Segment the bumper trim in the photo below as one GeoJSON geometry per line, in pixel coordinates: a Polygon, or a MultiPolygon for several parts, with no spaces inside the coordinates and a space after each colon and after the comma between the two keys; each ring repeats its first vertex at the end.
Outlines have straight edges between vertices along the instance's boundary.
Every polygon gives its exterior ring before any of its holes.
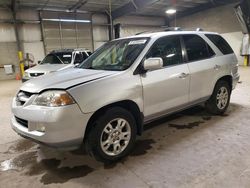
{"type": "Polygon", "coordinates": [[[237,84],[240,79],[240,75],[238,74],[234,77],[233,78],[232,89],[236,89],[235,88],[237,84]]]}
{"type": "Polygon", "coordinates": [[[68,142],[55,143],[51,144],[42,142],[32,138],[19,133],[16,133],[20,136],[24,138],[32,141],[40,145],[41,145],[52,148],[60,150],[65,150],[69,151],[73,150],[78,149],[82,146],[77,143],[81,142],[81,140],[76,140],[68,142]]]}
{"type": "Polygon", "coordinates": [[[78,148],[82,145],[85,134],[87,123],[92,115],[92,113],[85,114],[81,112],[77,104],[70,105],[63,107],[58,108],[48,107],[44,107],[33,105],[17,106],[15,99],[13,99],[12,108],[12,113],[11,124],[12,128],[16,133],[25,138],[33,141],[40,144],[55,148],[60,148],[68,150],[78,148]],[[24,120],[28,121],[28,127],[23,126],[20,122],[17,122],[15,116],[24,120]],[[44,131],[38,131],[42,129],[40,128],[44,128],[44,131]]]}

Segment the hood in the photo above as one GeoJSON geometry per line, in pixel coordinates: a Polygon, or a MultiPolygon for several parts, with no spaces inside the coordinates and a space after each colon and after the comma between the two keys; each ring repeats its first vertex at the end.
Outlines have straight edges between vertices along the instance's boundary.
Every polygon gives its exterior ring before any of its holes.
{"type": "Polygon", "coordinates": [[[72,65],[70,64],[41,64],[43,65],[38,65],[27,70],[26,71],[26,72],[31,73],[45,73],[52,72],[64,69],[68,67],[72,67],[72,65]]]}
{"type": "Polygon", "coordinates": [[[100,79],[111,75],[117,74],[120,72],[115,71],[111,71],[95,70],[87,69],[71,68],[69,69],[52,73],[32,79],[26,82],[22,85],[20,89],[31,93],[38,93],[42,91],[42,90],[53,89],[65,89],[76,86],[77,85],[86,83],[91,81],[100,79]]]}

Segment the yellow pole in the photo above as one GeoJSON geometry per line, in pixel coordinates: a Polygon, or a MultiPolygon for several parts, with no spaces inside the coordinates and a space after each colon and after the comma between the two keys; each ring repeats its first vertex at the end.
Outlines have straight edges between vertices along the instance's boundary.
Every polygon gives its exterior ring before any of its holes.
{"type": "Polygon", "coordinates": [[[248,56],[245,55],[244,58],[244,66],[248,66],[248,56]]]}
{"type": "Polygon", "coordinates": [[[23,55],[22,51],[18,51],[18,56],[20,64],[20,68],[21,76],[25,75],[24,74],[24,66],[23,59],[23,55]]]}

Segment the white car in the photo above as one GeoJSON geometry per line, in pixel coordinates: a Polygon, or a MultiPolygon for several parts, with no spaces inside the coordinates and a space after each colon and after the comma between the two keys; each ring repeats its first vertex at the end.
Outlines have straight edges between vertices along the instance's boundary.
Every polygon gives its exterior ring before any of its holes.
{"type": "Polygon", "coordinates": [[[191,31],[170,31],[145,34],[110,41],[96,51],[84,62],[75,68],[53,73],[46,76],[35,79],[23,84],[12,103],[12,128],[22,136],[53,147],[73,149],[84,145],[90,155],[101,161],[115,161],[129,154],[135,143],[136,135],[142,135],[144,124],[169,114],[200,104],[205,104],[206,109],[211,113],[219,115],[226,111],[230,102],[231,92],[235,87],[239,79],[237,58],[228,43],[218,34],[209,32],[191,31]]]}
{"type": "Polygon", "coordinates": [[[84,49],[64,49],[62,50],[57,50],[53,51],[46,56],[39,64],[33,67],[26,70],[22,79],[23,83],[24,82],[30,79],[53,72],[62,70],[73,67],[79,64],[86,59],[91,55],[91,51],[84,49]]]}

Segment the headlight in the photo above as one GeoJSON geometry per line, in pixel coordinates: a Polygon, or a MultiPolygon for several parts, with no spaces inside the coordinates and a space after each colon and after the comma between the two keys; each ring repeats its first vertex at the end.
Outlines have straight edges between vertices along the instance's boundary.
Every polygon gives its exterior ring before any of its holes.
{"type": "Polygon", "coordinates": [[[32,104],[42,106],[55,107],[68,105],[73,104],[75,103],[74,99],[65,91],[56,90],[52,90],[50,91],[46,91],[37,96],[37,97],[33,102],[32,104]]]}
{"type": "Polygon", "coordinates": [[[28,72],[24,72],[23,78],[24,77],[29,77],[29,73],[28,72]]]}

